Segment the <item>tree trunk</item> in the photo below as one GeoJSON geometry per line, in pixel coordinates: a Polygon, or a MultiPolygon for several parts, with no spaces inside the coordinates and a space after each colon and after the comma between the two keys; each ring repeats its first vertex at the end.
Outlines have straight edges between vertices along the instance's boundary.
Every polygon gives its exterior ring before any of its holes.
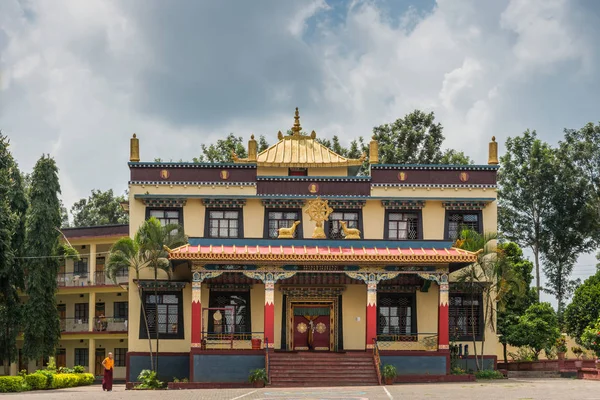
{"type": "Polygon", "coordinates": [[[503,351],[504,363],[507,364],[507,343],[502,343],[503,347],[503,351]]]}
{"type": "Polygon", "coordinates": [[[540,299],[540,291],[541,287],[540,276],[539,253],[539,249],[537,243],[536,243],[533,249],[534,253],[534,257],[536,273],[536,290],[537,300],[539,303],[540,299]]]}
{"type": "Polygon", "coordinates": [[[4,371],[4,375],[6,376],[10,375],[10,360],[8,359],[4,359],[3,361],[4,371]]]}
{"type": "MultiPolygon", "coordinates": [[[[149,330],[148,322],[143,299],[142,291],[141,287],[138,286],[138,292],[140,300],[142,313],[148,339],[149,343],[149,348],[150,360],[151,368],[154,372],[154,361],[152,349],[151,336],[149,330]]],[[[139,277],[138,280],[139,282],[139,277]]]]}
{"type": "Polygon", "coordinates": [[[479,371],[480,369],[479,365],[479,361],[477,357],[476,337],[475,328],[474,307],[474,290],[475,289],[471,288],[471,324],[473,343],[473,354],[476,366],[476,370],[479,371]]]}

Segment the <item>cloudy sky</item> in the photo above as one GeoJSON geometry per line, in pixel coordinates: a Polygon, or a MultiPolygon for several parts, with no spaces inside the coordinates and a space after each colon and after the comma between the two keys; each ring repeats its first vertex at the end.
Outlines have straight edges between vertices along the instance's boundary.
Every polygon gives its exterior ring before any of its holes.
{"type": "MultiPolygon", "coordinates": [[[[337,134],[346,140],[370,133],[373,126],[389,122],[416,108],[433,111],[445,128],[446,146],[462,150],[480,163],[486,163],[487,142],[493,134],[501,143],[528,128],[537,130],[542,138],[553,143],[560,139],[564,127],[577,128],[590,121],[600,121],[600,2],[593,0],[375,0],[371,1],[311,0],[202,1],[120,0],[1,0],[0,5],[0,129],[10,137],[15,155],[24,171],[30,170],[42,153],[50,153],[58,162],[65,204],[69,205],[95,188],[124,192],[128,176],[128,140],[134,131],[141,139],[141,159],[190,160],[200,152],[200,146],[232,132],[247,138],[251,133],[263,134],[273,142],[278,131],[291,127],[294,106],[300,107],[303,127],[327,138],[337,134]]],[[[593,256],[581,261],[578,274],[584,276],[593,271],[593,256]]]]}

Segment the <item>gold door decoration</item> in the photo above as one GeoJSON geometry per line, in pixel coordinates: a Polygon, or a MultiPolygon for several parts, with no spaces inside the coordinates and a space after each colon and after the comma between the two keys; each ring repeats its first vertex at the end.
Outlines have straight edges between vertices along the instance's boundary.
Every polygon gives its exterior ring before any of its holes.
{"type": "Polygon", "coordinates": [[[316,331],[320,334],[321,334],[325,333],[327,329],[326,325],[321,322],[319,322],[316,326],[316,331]]]}
{"type": "Polygon", "coordinates": [[[306,212],[309,216],[311,220],[316,222],[316,226],[313,232],[312,238],[319,239],[327,238],[326,237],[323,226],[324,221],[327,221],[329,216],[334,210],[328,205],[328,200],[324,200],[319,197],[316,199],[308,201],[307,205],[306,212]]]}
{"type": "Polygon", "coordinates": [[[300,333],[305,333],[307,331],[308,327],[305,323],[302,322],[297,325],[297,331],[300,333]]]}

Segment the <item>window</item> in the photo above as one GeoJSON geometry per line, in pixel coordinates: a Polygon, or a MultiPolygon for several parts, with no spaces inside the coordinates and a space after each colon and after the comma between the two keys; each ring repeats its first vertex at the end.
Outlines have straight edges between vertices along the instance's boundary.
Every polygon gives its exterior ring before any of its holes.
{"type": "MultiPolygon", "coordinates": [[[[282,228],[288,228],[292,226],[295,221],[301,221],[301,213],[297,210],[270,210],[266,212],[267,222],[266,224],[267,228],[266,237],[274,239],[278,237],[279,229],[282,228]]],[[[301,226],[298,226],[294,233],[294,238],[302,238],[301,226]]]]}
{"type": "Polygon", "coordinates": [[[307,176],[308,169],[306,168],[289,168],[288,171],[288,175],[291,176],[307,176]]]}
{"type": "Polygon", "coordinates": [[[449,240],[456,240],[459,236],[462,229],[471,229],[479,233],[482,233],[481,216],[481,211],[472,211],[470,212],[447,212],[447,221],[446,238],[449,240]]]}
{"type": "MultiPolygon", "coordinates": [[[[180,291],[176,292],[163,292],[156,295],[150,290],[144,293],[145,310],[147,317],[149,331],[151,338],[155,338],[158,329],[159,338],[172,339],[184,339],[183,324],[183,311],[182,294],[180,291]]],[[[140,314],[141,318],[140,325],[140,339],[148,339],[142,314],[140,314]]]]}
{"type": "Polygon", "coordinates": [[[358,229],[362,231],[359,223],[359,219],[360,213],[357,211],[336,211],[330,214],[328,224],[328,237],[331,239],[342,239],[346,236],[343,233],[343,229],[340,223],[342,221],[346,222],[346,226],[351,229],[354,228],[358,229]]]}
{"type": "Polygon", "coordinates": [[[412,212],[391,212],[387,213],[387,226],[386,239],[393,240],[416,240],[420,238],[419,219],[419,213],[414,211],[412,212]]]}
{"type": "Polygon", "coordinates": [[[87,259],[82,259],[78,261],[74,261],[74,274],[87,274],[88,272],[88,266],[87,259]]]}
{"type": "Polygon", "coordinates": [[[128,302],[114,302],[114,311],[113,315],[115,319],[127,319],[128,317],[128,302]]]}
{"type": "MultiPolygon", "coordinates": [[[[395,336],[409,336],[417,333],[416,316],[415,301],[415,297],[411,295],[381,293],[378,297],[378,301],[377,305],[378,311],[378,323],[377,334],[384,336],[383,341],[386,335],[395,336]]],[[[405,338],[395,338],[391,337],[386,340],[407,340],[405,338]]]]}
{"type": "Polygon", "coordinates": [[[208,210],[208,237],[217,238],[240,238],[241,229],[241,210],[208,210]]]}
{"type": "Polygon", "coordinates": [[[87,367],[89,364],[88,360],[89,360],[88,356],[89,356],[88,348],[75,348],[75,365],[77,365],[87,367]]]}
{"type": "Polygon", "coordinates": [[[125,367],[126,365],[126,360],[127,348],[115,348],[114,351],[114,366],[117,367],[125,367]]]}
{"type": "Polygon", "coordinates": [[[209,324],[208,328],[210,333],[251,333],[250,308],[250,291],[228,292],[215,291],[211,290],[209,297],[209,308],[218,309],[220,310],[210,310],[209,315],[209,324]],[[221,314],[219,319],[218,314],[221,314]]]}
{"type": "Polygon", "coordinates": [[[77,303],[73,306],[75,307],[74,313],[75,319],[85,321],[87,321],[89,316],[88,311],[89,313],[89,308],[88,303],[77,303]]]}
{"type": "Polygon", "coordinates": [[[182,209],[148,209],[147,214],[147,219],[153,217],[159,220],[162,226],[171,225],[169,224],[179,225],[183,225],[182,213],[182,209]]]}
{"type": "Polygon", "coordinates": [[[470,294],[456,294],[450,294],[449,309],[449,331],[451,339],[460,340],[472,340],[474,332],[476,340],[480,340],[482,328],[483,315],[482,302],[482,296],[480,293],[470,294]]]}

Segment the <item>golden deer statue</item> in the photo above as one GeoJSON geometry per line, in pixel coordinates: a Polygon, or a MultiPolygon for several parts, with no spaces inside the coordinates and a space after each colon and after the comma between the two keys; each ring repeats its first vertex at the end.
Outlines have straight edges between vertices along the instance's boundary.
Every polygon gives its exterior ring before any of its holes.
{"type": "Polygon", "coordinates": [[[300,223],[300,221],[295,221],[291,227],[287,228],[279,228],[278,231],[278,238],[282,239],[280,238],[290,239],[294,238],[294,235],[296,228],[300,223]]]}
{"type": "Polygon", "coordinates": [[[358,229],[354,228],[347,228],[347,225],[345,221],[340,221],[340,224],[342,227],[345,238],[346,239],[360,239],[360,232],[358,229]]]}

